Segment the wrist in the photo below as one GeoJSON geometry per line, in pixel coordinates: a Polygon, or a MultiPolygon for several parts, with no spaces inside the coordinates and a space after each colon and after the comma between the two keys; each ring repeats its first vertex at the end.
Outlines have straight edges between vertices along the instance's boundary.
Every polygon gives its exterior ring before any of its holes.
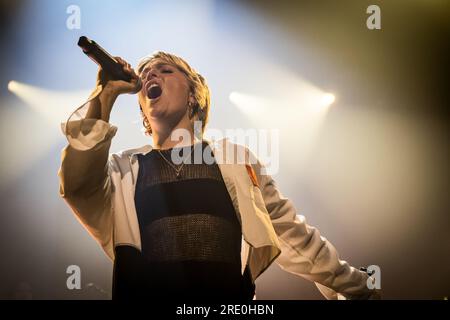
{"type": "Polygon", "coordinates": [[[113,87],[108,84],[107,84],[105,85],[104,85],[102,90],[100,94],[100,98],[101,96],[104,100],[115,101],[119,95],[120,94],[117,89],[113,87]]]}
{"type": "Polygon", "coordinates": [[[114,90],[110,88],[105,86],[99,95],[100,109],[101,119],[107,122],[109,121],[110,114],[114,104],[119,94],[114,90]]]}

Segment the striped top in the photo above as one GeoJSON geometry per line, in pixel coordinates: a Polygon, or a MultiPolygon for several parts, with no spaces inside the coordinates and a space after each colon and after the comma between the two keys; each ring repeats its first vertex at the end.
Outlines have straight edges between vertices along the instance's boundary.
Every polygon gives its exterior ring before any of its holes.
{"type": "Polygon", "coordinates": [[[143,296],[151,296],[190,299],[251,299],[254,294],[254,286],[247,271],[241,276],[241,261],[240,256],[242,233],[239,221],[217,164],[197,155],[208,154],[213,155],[208,143],[204,142],[183,149],[153,150],[145,155],[138,155],[139,170],[135,194],[135,201],[141,236],[142,250],[138,269],[139,286],[143,296]],[[177,162],[175,156],[180,160],[185,159],[186,163],[177,162]]]}

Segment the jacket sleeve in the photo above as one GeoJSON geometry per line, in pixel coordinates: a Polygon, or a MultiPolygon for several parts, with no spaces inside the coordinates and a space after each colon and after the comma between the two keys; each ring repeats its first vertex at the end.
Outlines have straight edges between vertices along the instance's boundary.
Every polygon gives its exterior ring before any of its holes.
{"type": "MultiPolygon", "coordinates": [[[[86,119],[72,120],[76,110],[67,122],[62,124],[63,131],[70,143],[62,151],[61,165],[58,173],[60,185],[59,192],[61,196],[71,208],[77,218],[98,243],[102,246],[109,257],[113,259],[113,238],[112,185],[110,174],[114,163],[109,158],[109,147],[118,128],[102,120],[96,119],[86,119]]],[[[80,108],[87,107],[88,102],[80,108]]]]}
{"type": "Polygon", "coordinates": [[[307,279],[316,283],[319,290],[327,299],[369,299],[379,297],[376,293],[367,287],[368,274],[349,265],[346,261],[340,260],[337,250],[327,239],[320,235],[319,230],[307,224],[304,216],[298,215],[292,202],[281,194],[273,178],[265,173],[265,167],[257,160],[253,160],[253,165],[265,204],[281,246],[281,253],[276,261],[282,269],[307,279]]]}

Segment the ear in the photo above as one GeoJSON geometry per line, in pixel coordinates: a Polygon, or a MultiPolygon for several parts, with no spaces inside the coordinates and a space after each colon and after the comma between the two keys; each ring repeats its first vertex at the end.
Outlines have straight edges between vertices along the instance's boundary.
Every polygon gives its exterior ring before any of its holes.
{"type": "Polygon", "coordinates": [[[193,94],[191,93],[189,93],[189,97],[188,100],[189,104],[190,104],[194,105],[196,101],[193,94]]]}

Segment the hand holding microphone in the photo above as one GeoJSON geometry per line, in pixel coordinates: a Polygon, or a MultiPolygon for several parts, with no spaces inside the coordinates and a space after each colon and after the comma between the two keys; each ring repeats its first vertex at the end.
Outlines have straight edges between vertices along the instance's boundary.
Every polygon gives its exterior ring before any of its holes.
{"type": "Polygon", "coordinates": [[[142,86],[141,80],[128,63],[120,57],[113,57],[94,41],[83,36],[79,39],[78,44],[82,49],[84,53],[100,66],[97,78],[97,85],[102,85],[106,90],[112,94],[117,95],[125,93],[131,93],[133,94],[139,92],[142,86]]]}
{"type": "Polygon", "coordinates": [[[124,73],[130,76],[130,81],[118,80],[114,79],[109,73],[102,68],[98,71],[97,80],[97,84],[103,85],[105,89],[110,91],[111,93],[115,93],[118,95],[126,93],[134,94],[140,91],[142,87],[142,84],[140,79],[131,67],[129,63],[119,57],[114,57],[122,69],[124,73]]]}
{"type": "Polygon", "coordinates": [[[142,83],[140,79],[128,63],[124,60],[118,57],[113,57],[95,42],[85,37],[80,37],[78,44],[82,49],[84,53],[100,66],[97,78],[97,86],[96,91],[100,85],[103,89],[96,97],[91,100],[88,111],[85,116],[86,119],[100,119],[109,123],[110,114],[116,99],[120,94],[127,93],[135,94],[140,91],[142,87],[142,83]]]}

